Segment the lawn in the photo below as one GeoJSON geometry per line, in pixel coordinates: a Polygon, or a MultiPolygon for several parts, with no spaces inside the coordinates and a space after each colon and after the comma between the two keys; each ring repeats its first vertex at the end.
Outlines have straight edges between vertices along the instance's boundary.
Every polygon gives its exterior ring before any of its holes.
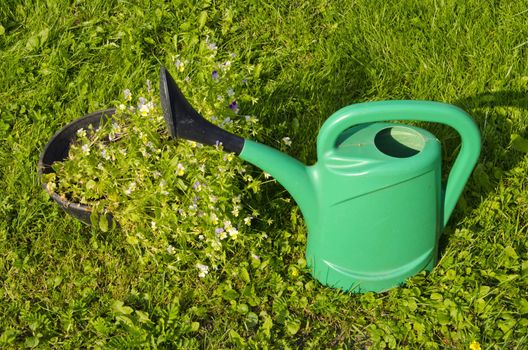
{"type": "MultiPolygon", "coordinates": [[[[379,1],[175,1],[149,0],[127,1],[38,1],[8,0],[0,9],[0,287],[0,348],[158,348],[167,349],[208,348],[455,349],[528,349],[528,115],[528,8],[525,1],[432,0],[391,2],[379,1]],[[37,159],[51,136],[67,123],[87,113],[120,105],[125,88],[136,94],[145,90],[147,79],[157,86],[161,64],[177,75],[186,96],[205,89],[208,78],[199,67],[207,49],[217,52],[218,58],[236,61],[246,82],[246,94],[239,99],[240,119],[249,114],[260,120],[256,140],[281,149],[309,165],[316,161],[316,135],[324,120],[339,108],[358,102],[399,99],[432,100],[455,104],[469,113],[480,128],[483,141],[480,159],[440,241],[440,260],[431,273],[421,272],[401,286],[382,293],[352,294],[325,287],[311,277],[305,262],[306,230],[303,217],[289,194],[278,183],[265,178],[257,168],[248,167],[250,174],[263,180],[249,190],[241,177],[235,190],[251,199],[240,204],[244,211],[259,213],[259,218],[240,234],[240,242],[225,251],[218,266],[201,278],[195,264],[205,257],[200,248],[190,248],[197,261],[180,262],[169,254],[147,259],[131,243],[124,228],[109,230],[87,226],[66,215],[43,191],[37,175],[37,159]]],[[[444,174],[448,173],[460,146],[457,134],[449,128],[421,123],[442,141],[444,174]]]]}

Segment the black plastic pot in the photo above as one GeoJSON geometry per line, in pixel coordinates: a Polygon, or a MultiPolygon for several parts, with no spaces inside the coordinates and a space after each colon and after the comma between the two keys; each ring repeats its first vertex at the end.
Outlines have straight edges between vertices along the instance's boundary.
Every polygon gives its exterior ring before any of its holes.
{"type": "MultiPolygon", "coordinates": [[[[84,116],[66,125],[53,136],[44,149],[40,157],[38,165],[38,176],[42,183],[44,190],[48,192],[52,199],[67,213],[77,219],[89,225],[91,224],[90,218],[92,211],[91,207],[83,204],[72,202],[64,198],[61,198],[57,193],[48,191],[46,184],[42,182],[42,175],[54,172],[51,166],[55,162],[65,160],[68,156],[69,150],[71,143],[75,140],[77,131],[82,128],[86,130],[90,124],[94,129],[98,128],[101,123],[110,119],[115,112],[115,109],[108,109],[106,110],[98,111],[84,116]]],[[[107,215],[110,224],[111,222],[111,216],[107,215]]]]}

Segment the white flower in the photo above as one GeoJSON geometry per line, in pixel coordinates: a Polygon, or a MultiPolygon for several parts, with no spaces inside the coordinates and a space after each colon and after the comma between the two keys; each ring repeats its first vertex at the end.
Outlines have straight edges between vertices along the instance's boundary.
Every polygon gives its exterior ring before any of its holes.
{"type": "Polygon", "coordinates": [[[177,176],[181,176],[184,175],[185,171],[185,170],[184,166],[180,163],[178,163],[177,166],[177,176]]]}
{"type": "Polygon", "coordinates": [[[252,255],[251,255],[253,259],[258,260],[260,260],[260,256],[256,255],[257,254],[252,253],[252,255]]]}
{"type": "Polygon", "coordinates": [[[211,50],[215,50],[217,49],[217,45],[214,43],[209,41],[209,36],[207,35],[205,39],[205,43],[206,43],[208,48],[211,50]]]}
{"type": "Polygon", "coordinates": [[[127,101],[131,101],[132,97],[131,91],[128,89],[126,89],[123,91],[124,95],[124,99],[127,101]]]}
{"type": "Polygon", "coordinates": [[[167,248],[167,253],[172,254],[175,252],[175,248],[171,245],[170,244],[167,248]]]}
{"type": "Polygon", "coordinates": [[[177,59],[175,63],[176,69],[181,72],[183,72],[185,67],[184,68],[184,63],[179,59],[177,59]]]}
{"type": "Polygon", "coordinates": [[[215,233],[218,235],[221,240],[225,239],[227,236],[227,234],[223,228],[220,227],[215,229],[215,233]]]}
{"type": "Polygon", "coordinates": [[[249,123],[254,123],[258,122],[258,119],[255,117],[254,116],[246,115],[245,118],[246,122],[249,123]]]}
{"type": "Polygon", "coordinates": [[[54,192],[57,186],[55,182],[48,182],[46,185],[46,187],[47,191],[51,193],[54,192]]]}
{"type": "MultiPolygon", "coordinates": [[[[123,111],[127,108],[126,107],[124,104],[121,104],[118,106],[118,110],[123,111]]],[[[116,124],[115,122],[114,124],[116,124]]]]}
{"type": "Polygon", "coordinates": [[[239,213],[239,208],[240,208],[239,206],[235,206],[232,211],[232,214],[236,217],[238,217],[239,213]]]}
{"type": "Polygon", "coordinates": [[[151,227],[152,229],[156,229],[156,222],[155,221],[151,221],[151,227]]]}
{"type": "Polygon", "coordinates": [[[201,234],[198,236],[199,241],[200,240],[204,240],[205,237],[201,234]]]}
{"type": "Polygon", "coordinates": [[[230,87],[227,91],[228,96],[230,96],[230,97],[234,95],[235,93],[233,89],[231,88],[230,87]]]}
{"type": "Polygon", "coordinates": [[[125,190],[125,194],[128,195],[129,195],[135,190],[137,186],[136,182],[132,182],[128,185],[130,186],[125,190]]]}
{"type": "Polygon", "coordinates": [[[84,154],[88,155],[90,152],[90,146],[87,144],[83,144],[81,148],[81,149],[83,153],[84,154]]]}
{"type": "Polygon", "coordinates": [[[269,173],[265,172],[263,172],[264,177],[265,179],[269,179],[271,176],[269,173]]]}
{"type": "Polygon", "coordinates": [[[232,227],[227,230],[227,231],[229,235],[232,239],[236,239],[238,235],[238,230],[236,228],[232,227]]]}
{"type": "Polygon", "coordinates": [[[102,157],[106,160],[110,160],[111,158],[106,149],[102,149],[100,153],[102,157]]]}
{"type": "Polygon", "coordinates": [[[282,140],[285,145],[287,146],[291,146],[291,141],[290,137],[284,137],[282,140]]]}
{"type": "Polygon", "coordinates": [[[148,152],[143,146],[142,148],[141,146],[140,151],[145,158],[146,158],[150,157],[150,153],[148,153],[148,152]]]}
{"type": "Polygon", "coordinates": [[[79,128],[81,129],[78,129],[76,133],[78,137],[86,137],[87,133],[86,132],[83,128],[79,128]]]}
{"type": "Polygon", "coordinates": [[[200,278],[204,278],[208,273],[209,271],[209,267],[206,265],[202,265],[204,264],[197,263],[196,266],[200,271],[198,275],[200,278]]]}
{"type": "Polygon", "coordinates": [[[153,172],[153,176],[156,178],[162,177],[161,176],[162,174],[158,171],[157,170],[153,172]]]}
{"type": "Polygon", "coordinates": [[[217,251],[221,249],[221,243],[216,240],[215,240],[211,243],[211,247],[215,250],[217,250],[217,251]]]}
{"type": "Polygon", "coordinates": [[[218,218],[216,214],[214,213],[212,213],[210,217],[211,221],[213,224],[217,224],[218,222],[218,218]]]}
{"type": "Polygon", "coordinates": [[[244,218],[244,223],[248,226],[252,225],[251,224],[251,220],[252,222],[253,217],[249,216],[249,217],[244,218]]]}
{"type": "Polygon", "coordinates": [[[227,61],[223,63],[221,67],[224,70],[230,69],[228,68],[231,66],[231,62],[229,61],[227,61]]]}

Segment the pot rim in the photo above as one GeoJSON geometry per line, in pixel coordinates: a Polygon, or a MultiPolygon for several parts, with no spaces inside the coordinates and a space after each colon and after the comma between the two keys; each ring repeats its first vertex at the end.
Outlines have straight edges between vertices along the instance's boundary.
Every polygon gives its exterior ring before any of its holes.
{"type": "MultiPolygon", "coordinates": [[[[91,206],[71,201],[64,197],[59,196],[59,194],[53,191],[49,191],[47,187],[47,182],[42,182],[42,176],[45,174],[54,172],[51,166],[56,162],[65,159],[53,159],[50,164],[45,164],[44,160],[49,154],[52,148],[56,146],[59,142],[60,137],[70,130],[80,130],[80,124],[84,126],[83,121],[96,117],[111,116],[116,113],[116,108],[109,108],[102,110],[96,111],[85,115],[68,123],[53,135],[44,148],[39,158],[38,165],[38,178],[43,188],[52,198],[55,201],[66,208],[72,208],[75,210],[82,211],[86,213],[92,213],[92,208],[91,206]]],[[[67,139],[68,143],[65,148],[69,150],[72,139],[67,139]]],[[[86,123],[90,125],[94,123],[86,123]]]]}

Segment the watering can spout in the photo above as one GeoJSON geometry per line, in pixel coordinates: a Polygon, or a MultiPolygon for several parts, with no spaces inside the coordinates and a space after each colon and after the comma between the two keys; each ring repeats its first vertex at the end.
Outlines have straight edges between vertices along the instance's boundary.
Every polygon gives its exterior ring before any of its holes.
{"type": "Polygon", "coordinates": [[[160,75],[160,98],[164,117],[170,136],[174,138],[180,138],[198,142],[207,145],[216,145],[221,143],[224,150],[238,154],[241,152],[244,143],[244,139],[228,132],[211,123],[202,117],[191,105],[185,98],[175,81],[165,68],[161,66],[160,75]]]}
{"type": "Polygon", "coordinates": [[[268,173],[278,181],[289,192],[300,208],[308,227],[312,221],[316,219],[316,192],[314,184],[313,174],[307,166],[298,160],[290,156],[271,147],[246,139],[240,157],[268,173]]]}
{"type": "Polygon", "coordinates": [[[222,144],[223,149],[228,152],[232,152],[238,155],[243,159],[255,165],[271,175],[288,190],[300,207],[306,220],[309,217],[315,217],[312,212],[315,205],[315,193],[309,169],[301,162],[273,148],[241,137],[230,133],[209,122],[198,113],[185,98],[174,80],[163,66],[160,71],[160,94],[163,113],[170,135],[174,138],[181,138],[194,141],[208,145],[222,144]]]}

